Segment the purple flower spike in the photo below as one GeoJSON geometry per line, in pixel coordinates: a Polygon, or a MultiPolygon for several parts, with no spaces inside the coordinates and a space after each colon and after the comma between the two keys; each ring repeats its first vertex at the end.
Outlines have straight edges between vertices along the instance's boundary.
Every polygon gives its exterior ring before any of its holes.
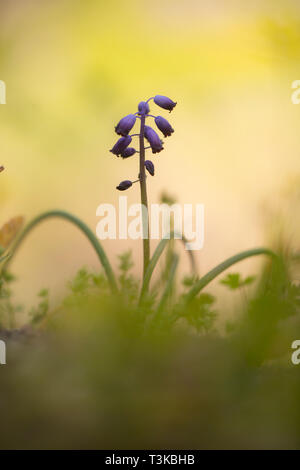
{"type": "Polygon", "coordinates": [[[128,189],[132,186],[132,182],[128,180],[124,180],[126,181],[123,181],[115,188],[121,191],[127,190],[128,189]]]}
{"type": "Polygon", "coordinates": [[[171,99],[165,96],[160,95],[156,95],[154,98],[154,100],[155,104],[156,104],[162,108],[165,109],[169,110],[171,112],[176,105],[177,103],[172,101],[171,99]]]}
{"type": "Polygon", "coordinates": [[[124,136],[126,137],[121,137],[110,151],[111,152],[116,155],[118,156],[122,153],[131,142],[132,138],[129,136],[124,136]]]}
{"type": "Polygon", "coordinates": [[[154,173],[155,171],[153,162],[149,160],[146,160],[144,164],[147,170],[150,174],[152,176],[154,176],[154,173]]]}
{"type": "Polygon", "coordinates": [[[149,126],[145,126],[144,134],[150,145],[152,150],[152,153],[157,153],[164,149],[163,148],[162,142],[157,133],[149,126]]]}
{"type": "Polygon", "coordinates": [[[174,130],[170,124],[165,118],[161,116],[157,116],[155,119],[155,122],[158,128],[164,135],[164,137],[171,136],[171,135],[174,131],[174,130]]]}
{"type": "Polygon", "coordinates": [[[138,110],[139,114],[145,115],[149,113],[150,110],[149,105],[147,102],[143,101],[141,102],[140,102],[138,106],[138,110]]]}
{"type": "Polygon", "coordinates": [[[136,117],[134,114],[130,114],[121,119],[115,128],[115,130],[118,135],[127,136],[130,131],[133,127],[136,121],[136,117]]]}
{"type": "Polygon", "coordinates": [[[127,158],[133,156],[136,152],[136,150],[135,149],[131,147],[127,147],[121,154],[122,159],[123,158],[127,158]]]}

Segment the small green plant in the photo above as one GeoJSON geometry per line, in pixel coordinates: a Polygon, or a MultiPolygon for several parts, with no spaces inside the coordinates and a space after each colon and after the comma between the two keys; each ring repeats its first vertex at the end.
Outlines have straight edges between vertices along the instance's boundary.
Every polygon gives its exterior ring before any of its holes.
{"type": "Polygon", "coordinates": [[[107,280],[103,274],[104,273],[93,273],[89,272],[87,268],[81,268],[76,274],[73,280],[68,283],[68,287],[72,294],[76,296],[81,296],[88,295],[92,289],[96,289],[103,292],[107,290],[108,284],[107,280]]]}
{"type": "Polygon", "coordinates": [[[39,324],[46,316],[49,310],[49,290],[47,289],[42,289],[38,294],[39,302],[37,306],[32,308],[29,313],[31,317],[32,324],[35,325],[39,324]]]}
{"type": "Polygon", "coordinates": [[[17,314],[22,311],[22,306],[14,304],[12,296],[12,290],[10,286],[15,279],[15,277],[11,273],[5,272],[1,275],[0,282],[0,328],[6,328],[13,329],[17,327],[16,318],[17,314]]]}
{"type": "Polygon", "coordinates": [[[249,276],[244,279],[243,280],[240,274],[241,273],[229,273],[226,277],[221,280],[220,279],[220,283],[228,287],[229,289],[234,290],[239,289],[242,287],[247,286],[251,284],[255,281],[255,276],[249,276]]]}
{"type": "Polygon", "coordinates": [[[192,326],[196,329],[198,333],[207,333],[213,329],[214,323],[217,316],[217,313],[213,306],[216,300],[214,296],[210,294],[206,293],[202,293],[197,297],[191,303],[188,309],[186,309],[186,314],[182,317],[192,326]]]}
{"type": "Polygon", "coordinates": [[[119,269],[120,273],[119,277],[120,293],[123,297],[127,298],[129,302],[133,301],[137,298],[138,292],[138,283],[130,272],[133,266],[132,253],[131,251],[127,251],[120,255],[119,256],[119,269]]]}

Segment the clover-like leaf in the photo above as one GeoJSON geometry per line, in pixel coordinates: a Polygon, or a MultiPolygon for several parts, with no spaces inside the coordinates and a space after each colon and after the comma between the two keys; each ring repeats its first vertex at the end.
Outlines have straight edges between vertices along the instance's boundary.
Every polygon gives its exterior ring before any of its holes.
{"type": "Polygon", "coordinates": [[[241,273],[229,273],[226,277],[221,280],[220,283],[227,286],[229,289],[234,290],[238,289],[244,286],[249,285],[253,283],[255,279],[255,276],[249,276],[244,279],[243,280],[240,274],[241,273]]]}

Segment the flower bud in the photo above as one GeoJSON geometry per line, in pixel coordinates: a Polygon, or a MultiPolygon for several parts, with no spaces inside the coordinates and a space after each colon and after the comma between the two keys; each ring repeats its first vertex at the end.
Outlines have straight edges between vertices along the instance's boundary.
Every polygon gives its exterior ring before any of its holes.
{"type": "Polygon", "coordinates": [[[128,180],[124,180],[126,181],[123,181],[115,188],[121,191],[127,190],[128,189],[132,186],[132,182],[128,180]]]}
{"type": "Polygon", "coordinates": [[[140,102],[138,106],[138,110],[139,114],[143,114],[144,115],[148,114],[150,110],[149,105],[147,102],[143,101],[141,102],[140,102]]]}
{"type": "Polygon", "coordinates": [[[133,156],[136,152],[136,150],[135,149],[131,147],[127,147],[121,154],[122,159],[123,158],[127,158],[133,156]]]}
{"type": "Polygon", "coordinates": [[[171,99],[165,96],[160,95],[156,95],[154,98],[154,100],[155,104],[156,104],[162,108],[169,110],[171,112],[176,105],[177,103],[172,101],[171,99]]]}
{"type": "Polygon", "coordinates": [[[157,116],[155,119],[155,122],[158,128],[164,135],[164,137],[171,136],[171,135],[174,131],[174,130],[170,124],[165,118],[161,116],[157,116]]]}
{"type": "Polygon", "coordinates": [[[149,160],[146,160],[144,164],[147,170],[150,174],[152,176],[154,176],[154,173],[155,171],[153,162],[149,160]]]}
{"type": "Polygon", "coordinates": [[[126,136],[120,138],[110,151],[111,152],[116,155],[119,156],[128,146],[131,142],[132,138],[130,136],[126,136]]]}
{"type": "Polygon", "coordinates": [[[130,114],[121,119],[115,128],[116,133],[119,135],[125,136],[128,135],[128,134],[134,125],[136,121],[136,117],[134,114],[130,114]]]}
{"type": "Polygon", "coordinates": [[[145,126],[144,131],[145,138],[147,139],[151,147],[152,151],[152,153],[157,153],[163,150],[162,142],[157,133],[149,126],[145,126]]]}

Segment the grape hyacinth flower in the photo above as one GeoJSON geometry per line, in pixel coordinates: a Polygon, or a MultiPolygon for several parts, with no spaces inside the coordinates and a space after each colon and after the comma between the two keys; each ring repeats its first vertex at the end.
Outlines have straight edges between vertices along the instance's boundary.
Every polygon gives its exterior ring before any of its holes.
{"type": "Polygon", "coordinates": [[[170,111],[171,112],[176,105],[177,103],[172,101],[171,99],[165,96],[159,95],[157,95],[153,98],[155,103],[156,104],[162,108],[170,111]]]}
{"type": "Polygon", "coordinates": [[[128,146],[131,143],[132,139],[130,136],[126,136],[120,138],[110,151],[111,152],[116,155],[119,156],[122,152],[126,151],[125,150],[128,146]]]}
{"type": "Polygon", "coordinates": [[[161,116],[157,116],[155,119],[156,126],[157,126],[160,131],[164,134],[164,137],[171,136],[171,135],[174,131],[174,130],[170,124],[166,119],[161,116]]]}
{"type": "Polygon", "coordinates": [[[121,191],[127,190],[127,189],[131,187],[133,183],[131,183],[133,182],[129,180],[125,180],[123,181],[115,188],[121,191]]]}
{"type": "Polygon", "coordinates": [[[151,147],[152,151],[152,153],[159,153],[163,148],[162,142],[157,133],[149,126],[145,126],[144,133],[145,137],[148,141],[151,147]]]}
{"type": "Polygon", "coordinates": [[[133,156],[136,152],[136,150],[135,149],[131,147],[127,147],[121,154],[122,159],[123,158],[127,158],[133,156]]]}
{"type": "Polygon", "coordinates": [[[138,108],[138,114],[141,115],[145,115],[149,113],[150,111],[149,105],[148,102],[143,101],[139,103],[138,108]]]}
{"type": "Polygon", "coordinates": [[[136,121],[136,115],[132,114],[130,114],[121,119],[115,128],[115,130],[118,135],[127,136],[133,127],[136,121]]]}
{"type": "Polygon", "coordinates": [[[154,173],[155,171],[153,162],[149,160],[146,160],[145,163],[145,167],[151,176],[154,176],[154,173]]]}
{"type": "Polygon", "coordinates": [[[122,136],[110,150],[113,154],[124,159],[128,158],[138,153],[139,155],[139,171],[137,181],[124,180],[115,188],[120,191],[124,191],[132,187],[133,183],[140,182],[141,201],[142,205],[146,210],[142,212],[143,240],[144,275],[149,264],[150,254],[149,231],[148,204],[146,182],[146,169],[151,176],[154,176],[155,171],[153,162],[145,159],[145,154],[147,149],[151,148],[153,154],[160,153],[163,149],[163,143],[159,136],[153,128],[146,124],[146,119],[153,118],[157,127],[165,137],[170,136],[174,131],[170,123],[163,116],[154,116],[150,114],[149,102],[153,100],[155,104],[164,109],[172,111],[177,104],[166,96],[158,95],[150,98],[146,101],[141,101],[138,105],[138,111],[133,114],[129,114],[122,118],[116,126],[115,130],[117,134],[122,136]],[[139,141],[139,151],[133,147],[129,147],[133,137],[137,137],[139,141]],[[140,128],[139,133],[129,134],[137,121],[140,120],[140,128]],[[148,142],[150,146],[145,147],[145,138],[148,142]]]}

